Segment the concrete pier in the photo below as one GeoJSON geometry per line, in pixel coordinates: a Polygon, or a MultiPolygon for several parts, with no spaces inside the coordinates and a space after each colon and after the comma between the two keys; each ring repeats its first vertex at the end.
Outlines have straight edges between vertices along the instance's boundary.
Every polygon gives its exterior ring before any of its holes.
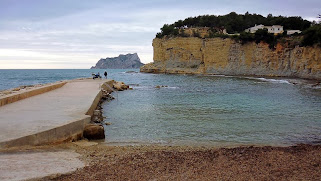
{"type": "Polygon", "coordinates": [[[75,80],[69,81],[61,86],[54,89],[44,89],[43,93],[38,93],[34,95],[33,93],[23,93],[31,96],[32,97],[25,96],[24,99],[10,102],[0,107],[0,148],[4,148],[27,145],[37,145],[76,139],[82,136],[83,128],[90,120],[93,112],[102,96],[101,89],[104,88],[112,87],[113,80],[99,80],[86,79],[82,80],[75,80]]]}

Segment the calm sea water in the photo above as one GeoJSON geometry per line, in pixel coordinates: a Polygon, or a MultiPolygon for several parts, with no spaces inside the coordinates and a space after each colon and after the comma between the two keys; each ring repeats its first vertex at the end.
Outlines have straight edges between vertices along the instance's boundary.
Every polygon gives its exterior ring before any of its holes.
{"type": "MultiPolygon", "coordinates": [[[[133,73],[124,73],[129,70],[108,70],[109,78],[125,82],[131,86],[133,90],[113,93],[115,100],[103,104],[105,120],[113,124],[105,126],[106,136],[105,144],[151,144],[156,143],[174,145],[216,145],[221,146],[244,145],[290,145],[300,143],[321,143],[321,90],[291,84],[286,80],[281,79],[219,76],[194,76],[133,73]],[[155,86],[165,86],[160,88],[155,86]]],[[[105,70],[0,70],[0,90],[25,85],[53,82],[60,80],[71,79],[90,76],[92,72],[98,72],[102,74],[105,70]]]]}
{"type": "MultiPolygon", "coordinates": [[[[29,70],[31,69],[25,70],[12,70],[0,69],[0,90],[3,90],[20,86],[25,85],[29,85],[42,84],[54,82],[62,80],[69,80],[78,78],[82,78],[91,77],[91,73],[96,73],[100,72],[102,76],[105,70],[101,70],[79,69],[47,69],[29,70]]],[[[119,72],[123,72],[125,70],[107,70],[111,78],[121,78],[117,76],[119,72]]]]}

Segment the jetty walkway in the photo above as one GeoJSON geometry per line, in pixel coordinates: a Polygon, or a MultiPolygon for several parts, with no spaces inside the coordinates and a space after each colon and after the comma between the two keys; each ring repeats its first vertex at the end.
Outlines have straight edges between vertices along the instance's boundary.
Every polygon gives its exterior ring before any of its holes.
{"type": "Polygon", "coordinates": [[[77,139],[82,136],[83,128],[90,120],[94,110],[102,97],[102,88],[112,87],[113,80],[83,79],[63,82],[51,85],[44,88],[40,88],[26,92],[23,92],[5,99],[0,96],[0,148],[28,145],[37,145],[68,140],[77,139]]]}

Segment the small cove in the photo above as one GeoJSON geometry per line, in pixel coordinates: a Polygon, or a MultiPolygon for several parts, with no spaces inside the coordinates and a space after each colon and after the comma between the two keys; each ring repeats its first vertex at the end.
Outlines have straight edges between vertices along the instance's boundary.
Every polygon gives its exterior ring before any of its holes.
{"type": "Polygon", "coordinates": [[[223,76],[172,75],[160,74],[124,73],[127,78],[132,80],[125,81],[134,89],[128,91],[113,93],[119,99],[103,104],[104,114],[111,125],[105,127],[106,133],[105,143],[117,145],[150,144],[216,146],[251,145],[262,145],[285,146],[302,143],[321,143],[321,90],[308,88],[302,85],[293,85],[290,81],[301,81],[274,78],[223,76]]]}
{"type": "MultiPolygon", "coordinates": [[[[282,78],[225,76],[221,75],[209,76],[152,74],[138,73],[139,70],[108,69],[108,78],[124,82],[134,88],[126,91],[112,93],[116,100],[103,103],[103,111],[106,121],[113,124],[105,126],[106,138],[103,144],[114,145],[122,145],[145,144],[220,146],[247,145],[271,145],[284,146],[302,143],[320,143],[321,137],[321,89],[305,85],[306,80],[282,78]]],[[[91,73],[100,72],[101,75],[106,70],[76,69],[54,69],[50,70],[0,70],[0,91],[24,85],[43,84],[62,80],[91,77],[91,73]]]]}

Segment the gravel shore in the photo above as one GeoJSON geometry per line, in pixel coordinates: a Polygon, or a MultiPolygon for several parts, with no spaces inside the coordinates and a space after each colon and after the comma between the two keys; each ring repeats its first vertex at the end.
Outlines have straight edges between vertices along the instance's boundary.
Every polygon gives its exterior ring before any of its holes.
{"type": "Polygon", "coordinates": [[[302,145],[287,147],[272,147],[268,146],[262,147],[255,147],[217,148],[205,147],[157,146],[153,145],[145,146],[117,146],[95,145],[96,146],[85,147],[73,146],[72,149],[82,155],[81,159],[88,164],[85,167],[69,174],[62,175],[54,177],[48,177],[40,180],[141,180],[238,180],[321,180],[321,145],[302,145]]]}

